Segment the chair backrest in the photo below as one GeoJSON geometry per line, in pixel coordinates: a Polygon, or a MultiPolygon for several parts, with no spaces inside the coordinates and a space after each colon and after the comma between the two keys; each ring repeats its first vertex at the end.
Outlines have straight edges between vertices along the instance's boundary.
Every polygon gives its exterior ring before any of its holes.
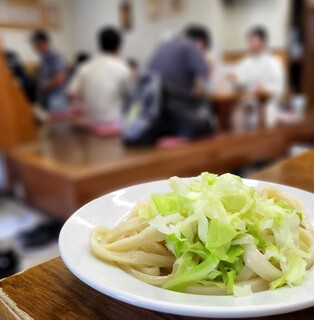
{"type": "Polygon", "coordinates": [[[0,151],[7,151],[20,144],[31,141],[36,139],[37,135],[37,129],[35,124],[31,105],[24,94],[19,85],[9,70],[5,62],[2,48],[0,42],[0,151]]]}

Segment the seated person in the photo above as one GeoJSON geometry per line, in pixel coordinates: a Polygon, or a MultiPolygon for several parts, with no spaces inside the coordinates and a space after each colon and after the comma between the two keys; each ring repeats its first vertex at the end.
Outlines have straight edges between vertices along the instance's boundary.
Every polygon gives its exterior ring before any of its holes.
{"type": "Polygon", "coordinates": [[[125,109],[127,124],[124,131],[123,140],[129,144],[152,144],[162,137],[169,136],[181,139],[190,139],[211,134],[216,130],[216,119],[210,105],[203,97],[206,92],[206,82],[209,67],[205,59],[205,55],[210,41],[208,33],[204,28],[197,26],[189,26],[183,35],[172,37],[163,42],[153,55],[148,65],[147,71],[141,76],[134,91],[130,95],[125,109]]]}
{"type": "Polygon", "coordinates": [[[68,88],[68,92],[71,98],[80,101],[83,107],[87,121],[91,123],[116,123],[120,121],[120,117],[124,94],[127,84],[130,79],[130,71],[127,65],[120,57],[120,51],[122,43],[122,38],[119,31],[112,27],[108,27],[101,30],[98,35],[98,43],[101,54],[81,66],[70,83],[68,88]]]}
{"type": "MultiPolygon", "coordinates": [[[[233,81],[235,85],[241,87],[251,93],[253,97],[264,96],[269,97],[266,107],[265,119],[268,126],[271,126],[275,124],[277,120],[279,100],[281,99],[285,91],[285,75],[282,63],[277,57],[272,54],[268,48],[268,35],[266,30],[262,27],[253,27],[248,33],[247,39],[248,49],[248,54],[239,64],[236,68],[234,73],[228,77],[233,81]]],[[[251,105],[257,104],[253,101],[250,101],[251,105]]]]}
{"type": "Polygon", "coordinates": [[[154,54],[151,59],[148,66],[149,71],[159,74],[163,80],[187,92],[192,93],[200,94],[203,89],[204,81],[207,77],[209,72],[205,56],[210,42],[210,37],[208,32],[203,27],[197,26],[190,26],[185,31],[183,35],[172,37],[161,45],[154,54]]]}
{"type": "Polygon", "coordinates": [[[37,99],[39,104],[49,112],[61,112],[65,110],[67,106],[67,98],[65,90],[66,78],[66,68],[64,60],[61,55],[51,48],[49,36],[45,31],[39,30],[34,32],[31,38],[32,45],[41,58],[38,72],[37,87],[37,99]]]}

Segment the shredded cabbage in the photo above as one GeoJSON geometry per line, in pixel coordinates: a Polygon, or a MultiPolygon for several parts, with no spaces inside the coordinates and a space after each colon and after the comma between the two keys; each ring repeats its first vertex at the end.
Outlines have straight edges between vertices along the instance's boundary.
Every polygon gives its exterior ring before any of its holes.
{"type": "Polygon", "coordinates": [[[250,285],[240,286],[236,284],[236,278],[240,273],[245,265],[243,257],[246,244],[252,246],[260,251],[268,261],[282,271],[282,276],[270,282],[270,289],[275,289],[284,285],[292,286],[300,284],[306,275],[306,263],[303,257],[308,257],[309,253],[305,248],[301,248],[298,229],[303,217],[301,213],[285,202],[267,198],[264,194],[260,194],[255,188],[244,185],[240,177],[230,174],[218,176],[204,171],[198,178],[186,181],[177,177],[169,178],[171,192],[153,195],[147,202],[141,204],[139,211],[139,216],[145,219],[161,232],[167,235],[166,246],[176,257],[172,277],[163,284],[164,288],[179,291],[184,291],[186,287],[195,284],[207,284],[223,287],[227,293],[242,296],[252,293],[250,285]]]}

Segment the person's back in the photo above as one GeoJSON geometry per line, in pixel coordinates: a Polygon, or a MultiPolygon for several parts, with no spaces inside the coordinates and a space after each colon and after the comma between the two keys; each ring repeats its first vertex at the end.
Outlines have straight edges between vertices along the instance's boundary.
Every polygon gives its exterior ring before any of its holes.
{"type": "Polygon", "coordinates": [[[121,106],[123,102],[123,94],[129,75],[129,71],[125,63],[118,58],[107,55],[101,55],[88,62],[79,69],[78,73],[74,78],[70,85],[69,90],[70,93],[78,93],[83,102],[85,114],[88,120],[95,122],[115,122],[119,120],[120,116],[121,106]]]}
{"type": "Polygon", "coordinates": [[[198,79],[203,79],[207,77],[208,73],[208,67],[205,60],[204,53],[208,45],[208,34],[201,28],[192,27],[187,30],[185,36],[179,36],[168,40],[159,47],[151,59],[148,68],[149,71],[160,75],[164,80],[181,89],[191,92],[194,90],[196,81],[198,79]]]}
{"type": "Polygon", "coordinates": [[[117,122],[120,118],[121,109],[123,102],[123,97],[130,75],[129,69],[124,61],[118,56],[121,42],[121,38],[118,32],[112,28],[102,30],[99,36],[99,43],[102,53],[97,57],[80,67],[71,82],[68,89],[70,96],[78,98],[82,101],[86,118],[92,122],[117,122]]]}

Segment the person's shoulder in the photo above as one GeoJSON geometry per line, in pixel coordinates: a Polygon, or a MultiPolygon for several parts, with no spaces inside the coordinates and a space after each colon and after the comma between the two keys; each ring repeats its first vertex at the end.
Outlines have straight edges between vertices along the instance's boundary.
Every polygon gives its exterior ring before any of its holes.
{"type": "Polygon", "coordinates": [[[47,56],[51,59],[62,59],[63,61],[63,56],[60,54],[62,53],[60,53],[54,49],[52,49],[48,51],[47,56]]]}
{"type": "Polygon", "coordinates": [[[116,69],[123,73],[125,73],[129,72],[129,68],[126,62],[122,59],[117,57],[118,58],[112,58],[110,61],[111,65],[116,69]]]}
{"type": "Polygon", "coordinates": [[[188,38],[181,36],[179,36],[175,38],[174,37],[173,44],[179,47],[183,50],[194,50],[196,49],[195,46],[191,40],[187,39],[188,38]]]}
{"type": "Polygon", "coordinates": [[[84,72],[86,72],[90,71],[94,69],[98,69],[101,68],[102,63],[102,59],[98,56],[96,56],[81,64],[80,69],[81,70],[84,72]]]}
{"type": "Polygon", "coordinates": [[[80,66],[79,67],[79,71],[81,74],[85,74],[89,72],[93,67],[94,63],[93,59],[84,63],[80,66]]]}
{"type": "Polygon", "coordinates": [[[99,63],[99,57],[95,56],[97,57],[94,57],[87,61],[82,64],[82,68],[87,69],[92,68],[90,67],[97,66],[99,63]]]}
{"type": "Polygon", "coordinates": [[[169,39],[165,40],[164,41],[161,45],[161,48],[164,49],[169,50],[170,48],[180,50],[181,52],[186,51],[190,51],[194,49],[195,49],[195,47],[192,41],[183,36],[179,35],[180,36],[174,36],[169,39]]]}
{"type": "Polygon", "coordinates": [[[51,50],[53,49],[49,50],[43,58],[43,63],[52,67],[53,68],[62,69],[64,68],[66,63],[63,57],[60,53],[55,50],[51,50]]]}
{"type": "Polygon", "coordinates": [[[252,55],[248,54],[245,54],[238,62],[238,64],[243,65],[247,65],[253,63],[255,63],[255,59],[252,55]]]}
{"type": "Polygon", "coordinates": [[[266,54],[266,58],[270,64],[277,66],[279,66],[283,65],[283,61],[279,55],[271,52],[268,52],[267,56],[266,54]]]}

